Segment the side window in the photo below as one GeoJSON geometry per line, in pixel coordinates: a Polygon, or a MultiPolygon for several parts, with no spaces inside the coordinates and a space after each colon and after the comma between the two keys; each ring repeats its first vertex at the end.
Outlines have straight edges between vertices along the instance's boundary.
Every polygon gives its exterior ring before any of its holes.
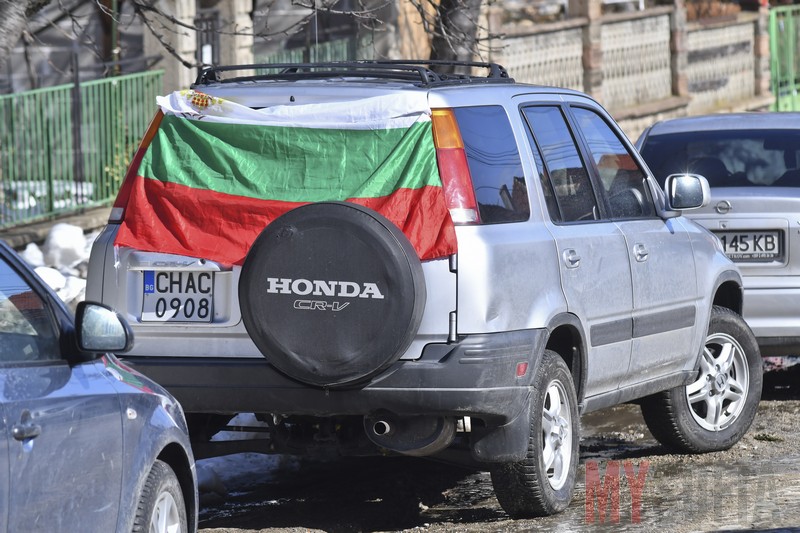
{"type": "Polygon", "coordinates": [[[4,261],[0,259],[0,364],[7,363],[30,361],[60,360],[58,337],[48,306],[17,272],[4,261]]]}
{"type": "Polygon", "coordinates": [[[580,155],[575,141],[567,125],[564,115],[559,107],[526,107],[523,112],[542,153],[551,182],[559,213],[553,213],[549,206],[552,220],[567,222],[597,219],[599,214],[595,194],[589,177],[580,155]]]}
{"type": "Polygon", "coordinates": [[[547,175],[540,149],[532,135],[529,128],[527,132],[532,154],[538,173],[539,182],[540,182],[546,206],[552,221],[561,222],[561,215],[552,185],[547,175]]]}
{"type": "Polygon", "coordinates": [[[655,216],[655,210],[645,179],[646,175],[639,167],[634,158],[617,135],[600,115],[589,109],[573,107],[572,111],[587,143],[609,203],[612,218],[639,218],[655,216]]]}
{"type": "Polygon", "coordinates": [[[475,107],[458,108],[454,110],[463,142],[482,222],[487,223],[515,222],[528,220],[530,212],[528,195],[520,158],[515,137],[504,109],[500,106],[481,106],[475,107]]]}

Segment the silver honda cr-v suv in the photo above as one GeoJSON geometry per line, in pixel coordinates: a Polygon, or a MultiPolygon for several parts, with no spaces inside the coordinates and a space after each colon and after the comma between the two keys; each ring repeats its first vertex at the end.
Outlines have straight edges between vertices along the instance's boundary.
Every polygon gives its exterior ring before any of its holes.
{"type": "Polygon", "coordinates": [[[464,74],[441,74],[442,64],[415,62],[356,62],[348,63],[208,68],[191,89],[165,96],[127,174],[107,227],[92,249],[87,297],[115,306],[133,324],[136,342],[124,359],[165,386],[180,400],[188,414],[196,457],[245,449],[271,453],[356,455],[386,453],[428,456],[462,451],[490,471],[500,504],[513,518],[554,513],[568,506],[576,482],[580,414],[639,398],[650,431],[670,448],[695,452],[725,449],[736,443],[750,426],[761,393],[761,360],[754,337],[741,318],[742,284],[738,271],[709,232],[681,216],[681,210],[706,205],[710,193],[704,177],[671,175],[662,191],[613,119],[589,96],[570,90],[518,84],[497,64],[458,64],[464,74]],[[268,427],[263,439],[234,444],[209,441],[238,412],[253,412],[268,427]]]}

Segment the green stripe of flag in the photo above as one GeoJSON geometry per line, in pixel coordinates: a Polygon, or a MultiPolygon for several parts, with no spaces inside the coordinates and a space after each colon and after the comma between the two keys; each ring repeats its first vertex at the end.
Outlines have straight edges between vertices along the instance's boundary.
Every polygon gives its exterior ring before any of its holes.
{"type": "Polygon", "coordinates": [[[293,128],[258,125],[207,122],[166,115],[140,166],[139,174],[147,178],[233,195],[290,202],[311,202],[350,198],[368,198],[386,196],[401,188],[417,189],[427,186],[441,186],[432,138],[430,121],[422,120],[407,128],[368,130],[293,128]]]}

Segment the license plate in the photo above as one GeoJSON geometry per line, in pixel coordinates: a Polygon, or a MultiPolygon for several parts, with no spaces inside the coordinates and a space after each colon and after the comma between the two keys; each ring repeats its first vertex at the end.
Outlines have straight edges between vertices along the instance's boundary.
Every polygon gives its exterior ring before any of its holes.
{"type": "Polygon", "coordinates": [[[213,294],[214,282],[213,273],[209,272],[185,271],[143,271],[143,306],[141,320],[151,322],[211,322],[213,315],[213,294]]]}
{"type": "Polygon", "coordinates": [[[716,232],[728,257],[735,261],[770,261],[778,259],[782,256],[780,235],[778,231],[744,231],[742,232],[716,232]]]}

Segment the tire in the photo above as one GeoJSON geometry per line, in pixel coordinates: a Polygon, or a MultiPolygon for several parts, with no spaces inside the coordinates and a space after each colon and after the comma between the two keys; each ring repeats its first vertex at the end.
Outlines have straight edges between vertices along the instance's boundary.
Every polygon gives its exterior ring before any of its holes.
{"type": "Polygon", "coordinates": [[[144,532],[149,533],[189,533],[186,507],[179,482],[174,472],[170,466],[160,460],[156,460],[149,473],[139,498],[132,533],[144,532]]]}
{"type": "Polygon", "coordinates": [[[410,242],[398,227],[377,212],[352,203],[332,202],[303,205],[279,217],[263,230],[250,249],[244,262],[238,290],[242,319],[249,335],[265,358],[285,375],[307,384],[325,387],[346,386],[365,381],[386,369],[403,355],[419,329],[426,300],[425,280],[419,257],[410,242]]]}
{"type": "Polygon", "coordinates": [[[644,399],[641,403],[641,410],[648,429],[659,442],[670,450],[681,452],[698,453],[726,450],[739,441],[749,428],[755,416],[762,390],[762,363],[759,348],[751,331],[741,316],[726,308],[714,306],[712,312],[697,378],[692,384],[675,388],[644,399]]]}
{"type": "Polygon", "coordinates": [[[579,423],[576,394],[571,374],[563,359],[554,352],[546,350],[534,381],[529,441],[527,457],[523,461],[498,465],[491,469],[491,477],[496,496],[502,508],[513,518],[527,518],[550,515],[563,511],[571,501],[576,481],[576,475],[579,457],[579,423]]]}

